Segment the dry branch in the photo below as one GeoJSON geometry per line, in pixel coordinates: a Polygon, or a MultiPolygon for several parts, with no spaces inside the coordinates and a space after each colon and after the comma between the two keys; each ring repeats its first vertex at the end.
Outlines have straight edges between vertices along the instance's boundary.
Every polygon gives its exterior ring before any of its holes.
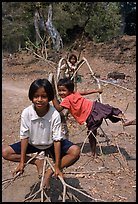
{"type": "MultiPolygon", "coordinates": [[[[80,193],[89,198],[90,198],[95,201],[101,201],[106,202],[100,199],[96,199],[92,197],[78,189],[66,183],[62,177],[58,175],[58,177],[60,180],[64,188],[63,193],[63,202],[65,202],[66,188],[67,187],[72,189],[80,193]]],[[[47,156],[46,159],[50,166],[54,173],[54,170],[55,172],[54,168],[48,158],[47,156]]]]}
{"type": "MultiPolygon", "coordinates": [[[[43,184],[44,175],[46,162],[47,162],[53,171],[53,172],[55,171],[54,168],[49,159],[48,156],[45,156],[44,160],[43,173],[41,181],[40,188],[38,191],[31,195],[27,198],[24,201],[24,202],[32,197],[33,197],[31,201],[35,198],[38,193],[41,192],[41,202],[43,202],[43,194],[45,194],[45,195],[49,201],[50,201],[44,190],[44,188],[42,184],[43,184]]],[[[74,190],[87,197],[95,201],[101,201],[106,202],[100,199],[95,199],[91,196],[74,187],[66,183],[62,177],[58,175],[58,177],[60,180],[63,186],[63,195],[62,202],[65,202],[65,197],[67,193],[67,187],[74,190]]]]}
{"type": "Polygon", "coordinates": [[[137,93],[132,90],[117,84],[115,84],[109,81],[99,79],[99,81],[110,84],[115,86],[126,90],[131,92],[135,94],[135,93],[137,93]]]}
{"type": "MultiPolygon", "coordinates": [[[[15,181],[15,179],[17,179],[21,174],[19,171],[14,177],[2,180],[2,185],[3,185],[8,182],[8,185],[3,187],[2,190],[4,190],[5,189],[15,181]]],[[[36,154],[31,158],[27,161],[24,168],[35,158],[37,158],[35,157],[39,154],[38,153],[36,154]]]]}
{"type": "Polygon", "coordinates": [[[96,137],[91,130],[90,132],[89,130],[89,133],[86,137],[83,143],[81,149],[81,153],[82,151],[84,146],[86,142],[86,141],[90,134],[94,135],[93,136],[97,141],[100,149],[101,155],[103,154],[101,146],[98,139],[96,137]]]}

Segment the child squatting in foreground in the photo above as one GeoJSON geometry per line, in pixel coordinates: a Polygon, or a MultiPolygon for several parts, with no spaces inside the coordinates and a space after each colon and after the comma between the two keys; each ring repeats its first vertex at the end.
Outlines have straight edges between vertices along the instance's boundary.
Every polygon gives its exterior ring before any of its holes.
{"type": "MultiPolygon", "coordinates": [[[[51,83],[46,79],[38,79],[34,81],[30,86],[28,96],[32,104],[24,109],[21,115],[20,136],[20,141],[10,145],[2,148],[2,155],[4,159],[15,162],[19,162],[19,164],[14,172],[14,174],[18,172],[23,173],[25,164],[30,158],[28,154],[37,152],[46,151],[50,151],[55,162],[54,168],[56,177],[59,175],[63,177],[62,169],[71,165],[75,163],[79,159],[80,153],[80,148],[69,140],[65,139],[62,133],[61,128],[61,118],[59,112],[49,102],[54,99],[54,92],[51,83]]],[[[43,186],[50,189],[50,177],[52,176],[53,172],[51,168],[46,171],[43,186]]],[[[43,160],[36,158],[31,161],[31,164],[37,165],[36,166],[39,174],[41,175],[42,172],[43,160]]]]}
{"type": "Polygon", "coordinates": [[[89,134],[89,141],[91,148],[93,156],[95,156],[96,150],[96,140],[94,136],[96,136],[98,127],[102,124],[103,119],[108,119],[113,123],[115,123],[119,121],[122,121],[124,127],[131,124],[131,122],[127,120],[121,110],[118,108],[113,107],[108,104],[103,104],[97,101],[92,101],[88,99],[81,96],[82,95],[86,95],[94,93],[102,93],[102,90],[100,89],[82,92],[75,92],[74,89],[74,85],[73,81],[68,78],[64,78],[59,80],[57,84],[58,92],[59,96],[63,99],[62,100],[60,104],[55,96],[53,101],[52,99],[53,104],[55,107],[59,112],[63,110],[64,108],[69,110],[71,114],[80,125],[87,123],[86,124],[89,132],[93,132],[89,134]]]}

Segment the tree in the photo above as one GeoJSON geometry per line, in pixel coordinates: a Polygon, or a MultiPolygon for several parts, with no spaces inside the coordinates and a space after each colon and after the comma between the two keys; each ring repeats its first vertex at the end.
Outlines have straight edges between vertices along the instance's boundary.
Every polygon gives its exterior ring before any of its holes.
{"type": "MultiPolygon", "coordinates": [[[[60,35],[62,39],[64,44],[73,42],[76,38],[80,39],[81,36],[87,36],[91,40],[98,42],[102,42],[106,41],[123,34],[121,31],[121,25],[123,24],[125,29],[122,29],[126,34],[131,34],[136,33],[136,2],[2,2],[2,45],[4,49],[13,50],[13,51],[18,50],[19,45],[25,48],[25,43],[28,38],[34,43],[36,42],[35,27],[34,21],[34,17],[37,7],[41,8],[41,13],[44,20],[40,19],[41,25],[44,26],[44,22],[48,21],[48,8],[51,3],[53,11],[52,19],[52,23],[60,35]]],[[[43,30],[40,30],[40,34],[43,35],[45,34],[43,30]]]]}
{"type": "Polygon", "coordinates": [[[123,28],[122,32],[128,35],[136,35],[136,2],[120,2],[121,12],[123,20],[123,28]]]}
{"type": "Polygon", "coordinates": [[[32,8],[33,5],[32,2],[28,2],[27,6],[24,2],[2,2],[2,44],[3,48],[11,52],[14,51],[18,50],[19,46],[24,46],[26,38],[31,36],[34,31],[34,26],[32,20],[33,17],[32,8]]]}

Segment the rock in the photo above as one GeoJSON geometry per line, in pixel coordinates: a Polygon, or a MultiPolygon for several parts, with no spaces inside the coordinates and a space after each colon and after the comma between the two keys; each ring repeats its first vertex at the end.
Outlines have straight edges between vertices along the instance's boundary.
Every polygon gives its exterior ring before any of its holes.
{"type": "Polygon", "coordinates": [[[125,74],[124,73],[120,73],[115,71],[113,72],[108,73],[107,78],[112,78],[116,80],[117,79],[125,79],[125,74]]]}

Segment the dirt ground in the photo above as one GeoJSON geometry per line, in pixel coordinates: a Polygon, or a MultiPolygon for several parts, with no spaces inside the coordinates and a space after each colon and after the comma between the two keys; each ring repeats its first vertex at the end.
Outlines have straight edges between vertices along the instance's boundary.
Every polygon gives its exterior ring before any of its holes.
{"type": "MultiPolygon", "coordinates": [[[[74,190],[68,189],[68,197],[66,194],[66,202],[93,202],[97,201],[104,202],[136,202],[136,125],[128,126],[123,129],[121,122],[113,124],[108,120],[103,122],[102,127],[98,129],[97,142],[97,150],[98,156],[94,159],[92,158],[88,140],[84,141],[88,134],[86,128],[77,124],[73,118],[69,115],[67,122],[69,133],[69,139],[83,149],[79,160],[73,165],[64,170],[65,181],[70,185],[90,195],[92,199],[74,190]]],[[[98,44],[86,43],[81,53],[81,58],[85,57],[91,66],[94,73],[98,76],[101,81],[101,85],[103,89],[102,98],[102,103],[108,103],[125,111],[126,116],[130,119],[136,118],[136,40],[135,36],[126,36],[106,44],[98,44]],[[107,74],[114,71],[120,72],[125,74],[125,79],[108,79],[107,74]]],[[[3,54],[2,83],[2,145],[7,145],[19,140],[20,114],[25,107],[31,104],[27,96],[29,87],[33,80],[37,78],[47,78],[51,72],[56,76],[56,71],[57,63],[61,56],[66,56],[67,52],[60,53],[60,55],[54,55],[49,56],[48,62],[44,62],[43,60],[36,58],[31,54],[24,51],[13,55],[3,54]]],[[[37,176],[37,171],[35,167],[29,164],[25,169],[24,174],[18,178],[2,191],[2,202],[22,202],[28,197],[31,192],[36,192],[39,188],[40,182],[37,176]]],[[[85,63],[78,72],[82,79],[77,83],[78,90],[88,90],[98,87],[85,63]]],[[[52,202],[61,202],[63,189],[61,182],[53,177],[51,180],[51,189],[48,195],[52,202]]],[[[12,177],[12,172],[18,164],[2,159],[2,180],[7,179],[12,177]]],[[[98,95],[94,94],[86,97],[92,100],[96,99],[98,95]]],[[[40,192],[32,202],[40,202],[40,192]]],[[[75,49],[74,53],[79,54],[75,49]]],[[[45,198],[44,202],[48,202],[45,198]]]]}

